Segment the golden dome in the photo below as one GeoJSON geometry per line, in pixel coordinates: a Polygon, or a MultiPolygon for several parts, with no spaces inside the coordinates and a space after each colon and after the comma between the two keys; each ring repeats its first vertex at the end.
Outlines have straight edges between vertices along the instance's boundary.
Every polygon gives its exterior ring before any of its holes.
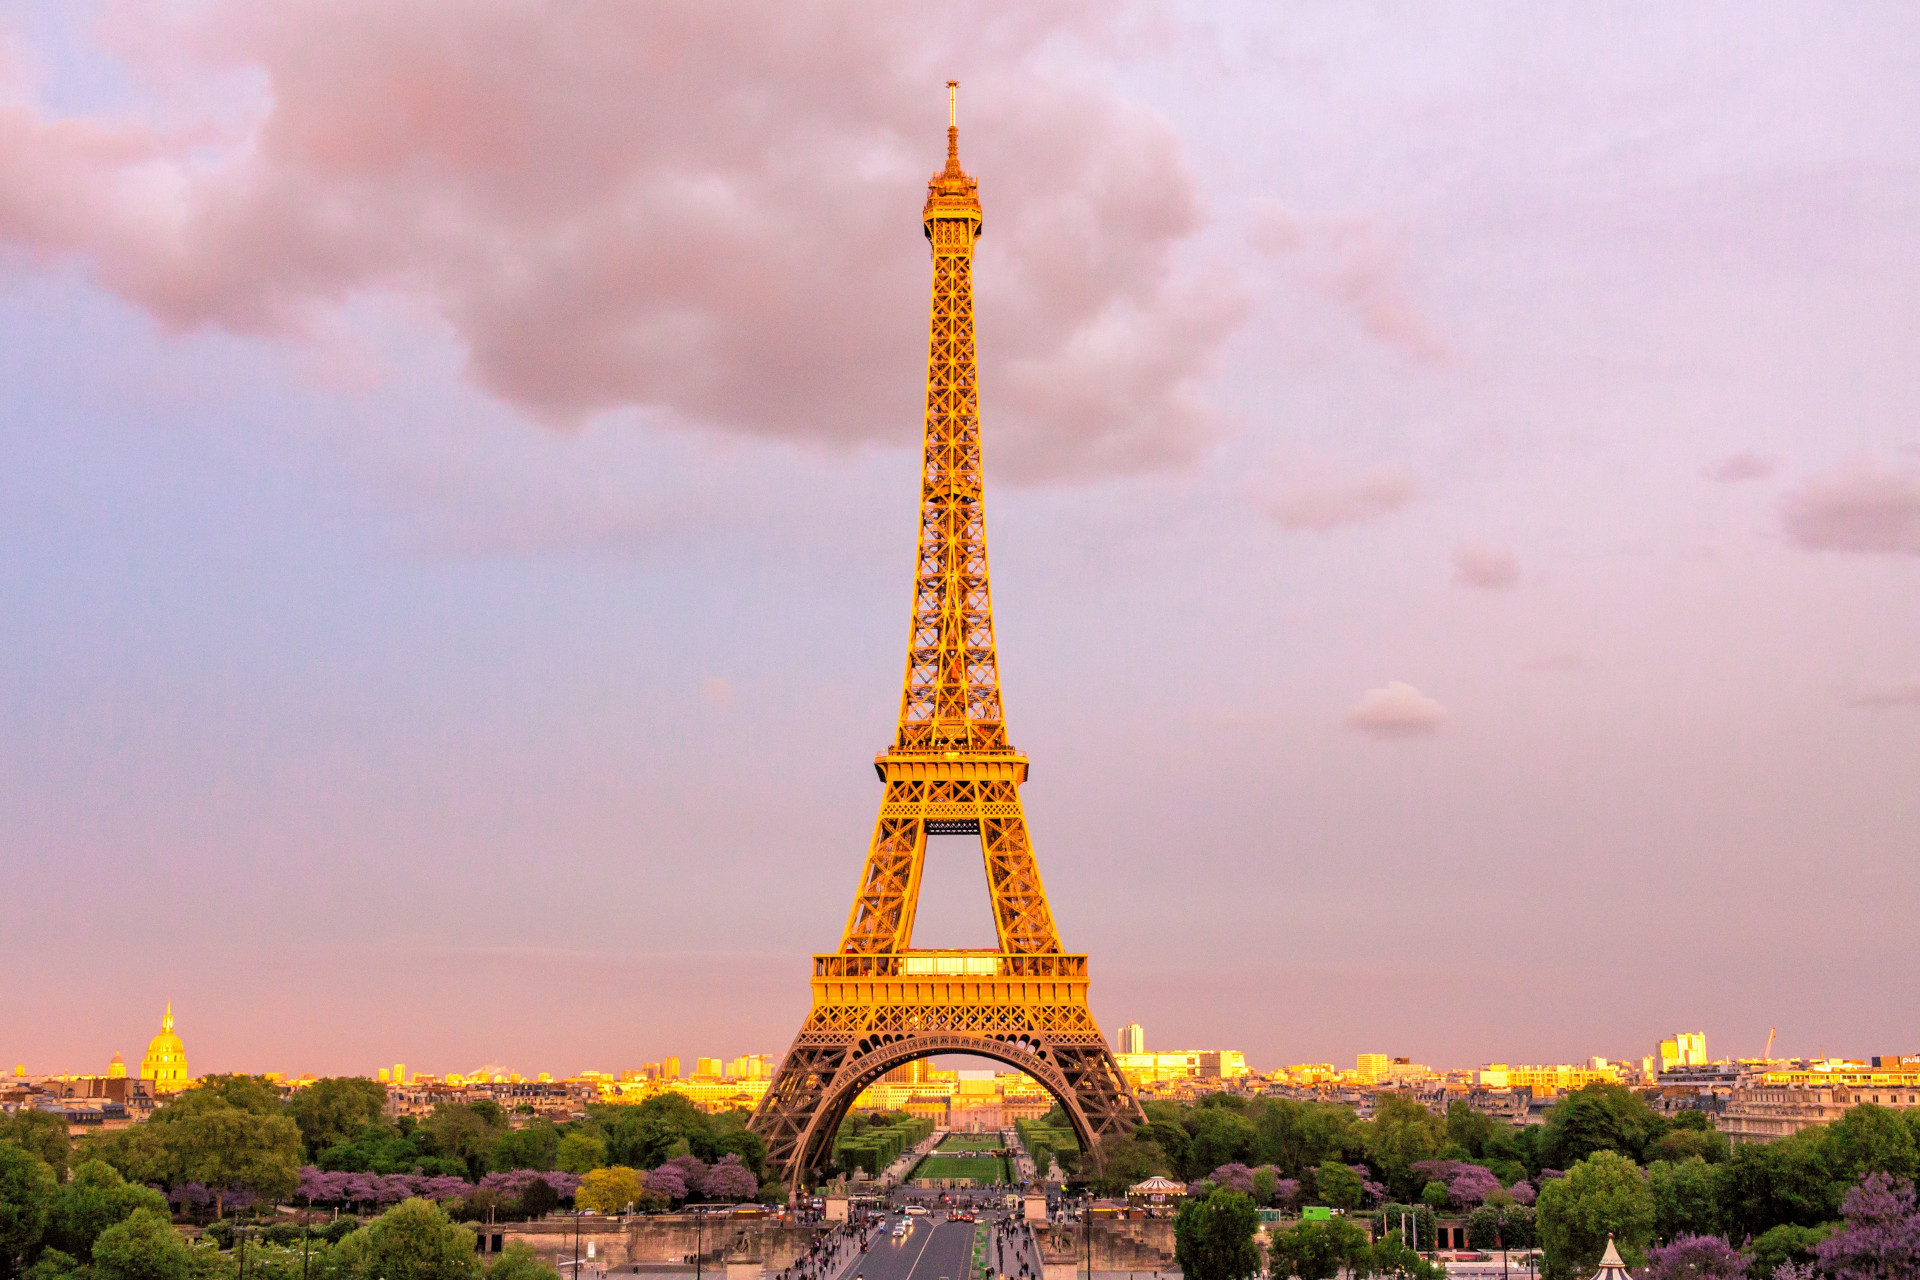
{"type": "Polygon", "coordinates": [[[185,1088],[190,1082],[187,1060],[183,1043],[173,1030],[174,1022],[170,1002],[166,1006],[160,1033],[151,1040],[141,1064],[140,1078],[151,1081],[156,1092],[166,1092],[185,1088]]]}
{"type": "Polygon", "coordinates": [[[125,1062],[121,1054],[116,1051],[107,1071],[108,1078],[124,1078],[127,1073],[125,1062]]]}

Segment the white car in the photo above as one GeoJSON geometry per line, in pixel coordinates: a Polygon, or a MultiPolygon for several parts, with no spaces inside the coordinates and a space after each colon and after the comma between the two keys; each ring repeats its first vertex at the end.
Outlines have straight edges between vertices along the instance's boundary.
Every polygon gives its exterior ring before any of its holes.
{"type": "Polygon", "coordinates": [[[908,1204],[903,1211],[906,1215],[921,1216],[927,1215],[928,1211],[925,1206],[918,1204],[908,1204]]]}

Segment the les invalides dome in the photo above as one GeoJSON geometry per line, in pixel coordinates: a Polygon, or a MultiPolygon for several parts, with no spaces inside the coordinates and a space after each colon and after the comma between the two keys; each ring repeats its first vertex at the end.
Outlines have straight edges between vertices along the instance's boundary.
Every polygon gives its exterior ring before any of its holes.
{"type": "Polygon", "coordinates": [[[187,1087],[191,1081],[183,1042],[174,1032],[174,1020],[169,1002],[166,1007],[160,1033],[153,1038],[141,1063],[140,1078],[151,1081],[155,1093],[176,1091],[187,1087]]]}

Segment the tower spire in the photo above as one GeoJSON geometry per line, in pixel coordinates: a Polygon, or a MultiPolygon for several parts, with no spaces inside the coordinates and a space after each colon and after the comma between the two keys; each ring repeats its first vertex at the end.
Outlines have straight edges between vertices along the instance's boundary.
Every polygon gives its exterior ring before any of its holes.
{"type": "Polygon", "coordinates": [[[957,175],[962,172],[959,167],[957,149],[957,80],[949,80],[947,84],[949,97],[948,153],[946,171],[947,176],[957,175]]]}

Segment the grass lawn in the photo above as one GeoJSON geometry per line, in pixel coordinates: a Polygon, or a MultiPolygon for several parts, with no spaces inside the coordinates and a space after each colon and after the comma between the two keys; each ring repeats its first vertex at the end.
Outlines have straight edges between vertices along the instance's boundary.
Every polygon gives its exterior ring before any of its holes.
{"type": "Polygon", "coordinates": [[[1007,1160],[1001,1157],[977,1155],[934,1154],[924,1158],[909,1176],[916,1178],[951,1179],[970,1178],[982,1183],[1006,1183],[1012,1181],[1012,1173],[1007,1160]]]}
{"type": "Polygon", "coordinates": [[[1006,1145],[1003,1139],[997,1134],[951,1134],[940,1142],[937,1150],[941,1152],[974,1152],[993,1151],[1001,1149],[1006,1145]]]}

